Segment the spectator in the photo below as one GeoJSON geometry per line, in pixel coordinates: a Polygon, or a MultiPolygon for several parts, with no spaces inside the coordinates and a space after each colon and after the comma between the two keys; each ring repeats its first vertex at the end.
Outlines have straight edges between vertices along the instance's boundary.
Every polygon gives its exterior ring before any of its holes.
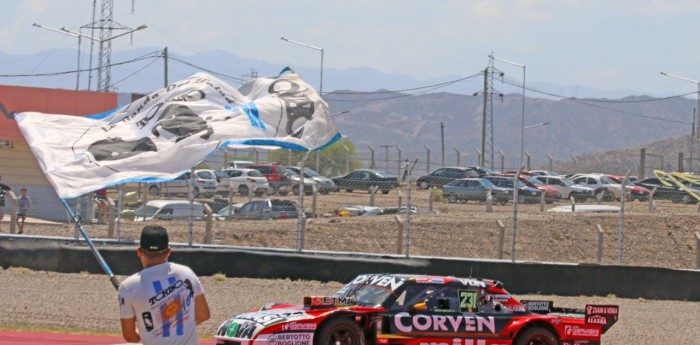
{"type": "Polygon", "coordinates": [[[28,192],[26,188],[21,188],[20,192],[20,196],[17,200],[18,204],[17,217],[16,221],[18,228],[18,234],[22,234],[26,218],[32,205],[31,201],[27,194],[28,192]]]}
{"type": "Polygon", "coordinates": [[[97,204],[98,208],[98,223],[106,224],[108,220],[108,201],[107,190],[105,187],[94,192],[94,199],[97,204]]]}
{"type": "Polygon", "coordinates": [[[12,190],[10,187],[2,183],[2,176],[0,176],[0,226],[4,216],[5,201],[6,193],[12,190]]]}

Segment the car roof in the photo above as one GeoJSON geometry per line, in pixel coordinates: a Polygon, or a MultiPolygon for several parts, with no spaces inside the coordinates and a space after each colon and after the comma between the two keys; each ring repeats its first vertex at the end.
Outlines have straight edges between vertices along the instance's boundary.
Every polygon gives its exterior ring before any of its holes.
{"type": "MultiPolygon", "coordinates": [[[[149,200],[146,205],[159,208],[170,205],[176,205],[185,204],[189,205],[190,201],[188,200],[149,200]]],[[[193,202],[193,204],[202,204],[199,202],[193,202]]]]}
{"type": "Polygon", "coordinates": [[[415,282],[421,284],[455,285],[461,285],[471,287],[475,287],[480,286],[486,288],[495,287],[493,286],[503,287],[503,285],[500,281],[480,278],[466,278],[450,276],[440,276],[420,274],[380,274],[364,274],[360,276],[388,277],[397,279],[406,282],[415,282]]]}

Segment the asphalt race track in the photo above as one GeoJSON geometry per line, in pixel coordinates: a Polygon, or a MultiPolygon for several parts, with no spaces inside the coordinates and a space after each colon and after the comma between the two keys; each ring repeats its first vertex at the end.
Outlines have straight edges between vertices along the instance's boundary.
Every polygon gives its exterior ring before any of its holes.
{"type": "MultiPolygon", "coordinates": [[[[42,333],[38,332],[12,331],[0,331],[0,345],[54,345],[66,344],[79,345],[83,344],[88,345],[110,345],[127,344],[122,337],[106,336],[80,334],[42,333]]],[[[212,345],[216,343],[212,340],[200,341],[200,345],[212,345]]]]}

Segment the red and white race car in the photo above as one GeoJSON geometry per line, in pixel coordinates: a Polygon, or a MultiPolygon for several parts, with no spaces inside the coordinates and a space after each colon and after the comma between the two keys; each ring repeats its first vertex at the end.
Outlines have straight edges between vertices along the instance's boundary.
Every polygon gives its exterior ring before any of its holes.
{"type": "Polygon", "coordinates": [[[500,281],[469,278],[397,274],[368,274],[358,276],[332,296],[305,296],[303,305],[282,304],[272,303],[256,311],[238,315],[226,321],[220,326],[216,335],[216,344],[221,345],[481,345],[569,345],[600,344],[601,336],[617,321],[619,308],[615,305],[588,305],[583,309],[554,308],[552,301],[518,301],[507,292],[500,281]]]}

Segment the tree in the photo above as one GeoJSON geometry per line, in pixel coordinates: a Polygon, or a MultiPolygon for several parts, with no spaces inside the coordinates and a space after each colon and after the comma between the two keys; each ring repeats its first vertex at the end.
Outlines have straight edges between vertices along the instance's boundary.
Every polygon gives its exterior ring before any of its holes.
{"type": "MultiPolygon", "coordinates": [[[[319,174],[326,176],[337,176],[362,167],[362,161],[356,158],[355,146],[349,139],[345,138],[319,151],[311,152],[304,166],[315,169],[316,163],[316,155],[319,154],[319,174]]],[[[288,165],[298,165],[306,153],[303,151],[294,151],[283,149],[268,152],[268,161],[273,162],[278,162],[288,165]]]]}

